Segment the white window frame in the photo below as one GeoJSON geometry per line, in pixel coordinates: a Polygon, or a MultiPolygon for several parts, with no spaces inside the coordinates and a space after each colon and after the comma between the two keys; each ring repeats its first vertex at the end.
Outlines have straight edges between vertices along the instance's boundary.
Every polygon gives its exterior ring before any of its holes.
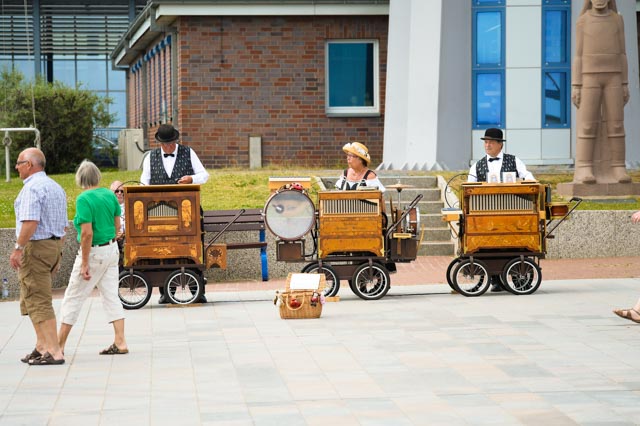
{"type": "Polygon", "coordinates": [[[379,88],[380,84],[379,77],[379,41],[376,39],[334,39],[325,41],[325,100],[325,112],[328,117],[374,117],[380,115],[380,109],[379,88]],[[373,45],[373,106],[337,107],[331,107],[329,101],[330,97],[329,76],[330,72],[329,59],[329,45],[334,44],[358,44],[369,43],[373,45]]]}

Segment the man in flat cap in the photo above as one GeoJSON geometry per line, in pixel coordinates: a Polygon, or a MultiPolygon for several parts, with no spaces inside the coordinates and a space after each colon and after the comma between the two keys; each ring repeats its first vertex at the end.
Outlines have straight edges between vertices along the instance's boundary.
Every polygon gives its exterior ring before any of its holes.
{"type": "Polygon", "coordinates": [[[146,156],[143,162],[143,170],[140,180],[144,185],[171,184],[203,184],[207,182],[209,175],[196,154],[191,148],[177,143],[180,136],[179,131],[169,124],[163,124],[158,129],[155,135],[155,139],[160,143],[160,147],[153,150],[146,156]]]}

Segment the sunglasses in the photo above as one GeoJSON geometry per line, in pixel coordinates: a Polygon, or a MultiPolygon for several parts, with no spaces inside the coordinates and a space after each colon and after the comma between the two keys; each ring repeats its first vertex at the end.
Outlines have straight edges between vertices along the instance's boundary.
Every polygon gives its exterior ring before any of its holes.
{"type": "Polygon", "coordinates": [[[115,190],[114,193],[117,194],[122,194],[125,192],[122,190],[115,190]]]}

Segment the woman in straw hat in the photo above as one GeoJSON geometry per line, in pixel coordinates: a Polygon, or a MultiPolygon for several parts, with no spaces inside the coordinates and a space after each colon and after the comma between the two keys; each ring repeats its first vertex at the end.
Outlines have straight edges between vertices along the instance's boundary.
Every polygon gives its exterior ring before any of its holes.
{"type": "Polygon", "coordinates": [[[370,162],[370,158],[367,147],[363,144],[359,142],[353,142],[344,144],[342,149],[346,153],[348,166],[335,184],[336,188],[342,190],[355,190],[363,186],[377,188],[384,193],[385,189],[375,172],[367,167],[370,162]]]}

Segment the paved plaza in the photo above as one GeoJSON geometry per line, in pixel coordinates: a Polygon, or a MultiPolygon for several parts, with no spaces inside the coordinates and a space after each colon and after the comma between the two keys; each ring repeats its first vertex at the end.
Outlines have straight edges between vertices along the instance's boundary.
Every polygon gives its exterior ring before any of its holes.
{"type": "MultiPolygon", "coordinates": [[[[356,298],[348,288],[340,290],[341,301],[325,304],[321,319],[282,320],[272,302],[274,291],[216,291],[206,294],[212,303],[187,307],[170,307],[156,304],[156,297],[143,309],[127,312],[128,355],[98,356],[98,351],[112,343],[112,327],[105,325],[100,298],[90,297],[69,339],[64,366],[27,366],[18,360],[33,348],[34,334],[27,318],[18,316],[18,302],[0,303],[0,425],[140,425],[339,425],[594,424],[640,424],[640,326],[612,315],[611,308],[628,306],[639,297],[640,280],[631,278],[544,281],[537,293],[526,297],[494,292],[473,299],[450,293],[448,286],[440,284],[395,286],[383,300],[366,302],[356,298]]],[[[60,298],[53,303],[59,310],[60,298]]]]}

